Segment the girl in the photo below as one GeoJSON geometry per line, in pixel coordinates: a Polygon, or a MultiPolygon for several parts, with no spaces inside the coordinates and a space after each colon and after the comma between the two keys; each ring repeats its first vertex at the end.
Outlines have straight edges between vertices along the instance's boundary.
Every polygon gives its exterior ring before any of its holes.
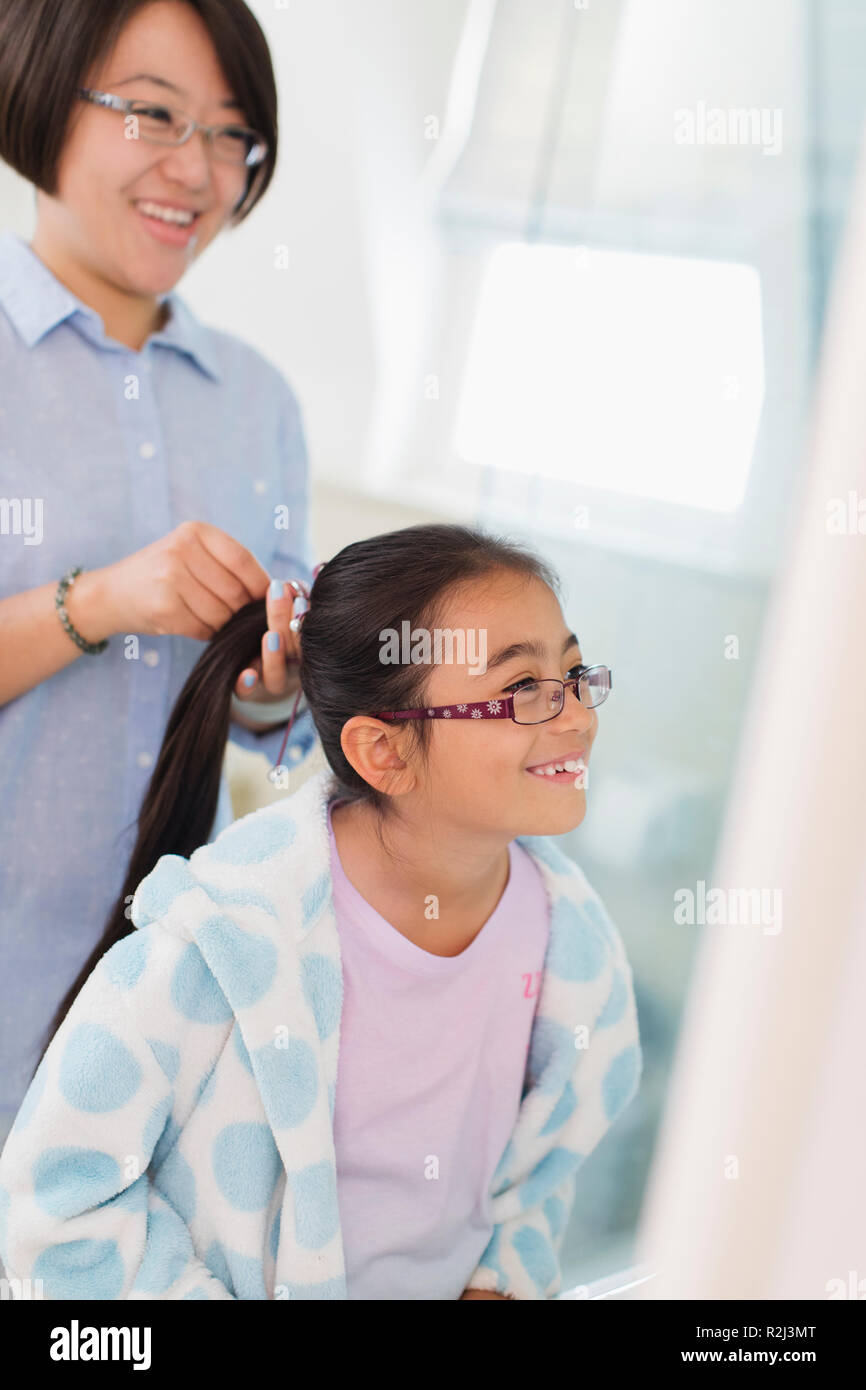
{"type": "Polygon", "coordinates": [[[114,1299],[365,1299],[548,1298],[560,1288],[559,1252],[580,1165],[637,1091],[642,1064],[631,971],[620,935],[581,871],[553,842],[584,819],[585,776],[610,680],[607,667],[584,665],[578,638],[565,626],[550,569],[522,546],[456,525],[421,525],[351,544],[320,569],[300,624],[301,681],[328,764],[296,793],[243,818],[205,845],[229,715],[225,693],[261,637],[262,604],[248,604],[213,639],[176,704],[144,807],[127,882],[75,998],[44,1054],[0,1161],[5,1218],[0,1250],[12,1276],[42,1281],[44,1297],[114,1299]],[[405,625],[423,653],[423,634],[450,633],[485,660],[451,659],[394,661],[389,635],[405,625]]]}
{"type": "MultiPolygon", "coordinates": [[[[307,458],[298,400],[278,371],[242,340],[207,328],[172,291],[224,228],[240,225],[266,192],[277,160],[276,89],[268,48],[258,23],[242,0],[198,0],[193,4],[111,0],[6,0],[0,7],[0,157],[34,186],[37,216],[32,244],[6,231],[0,238],[0,478],[14,521],[0,548],[0,928],[4,965],[0,986],[0,1146],[23,1097],[44,1027],[93,944],[92,930],[115,900],[169,712],[208,639],[240,608],[268,592],[269,575],[309,574],[307,458]],[[290,524],[275,530],[278,503],[290,524]]],[[[267,633],[235,678],[231,738],[255,748],[257,714],[275,750],[286,716],[269,707],[295,685],[291,598],[278,577],[267,601],[267,633]]],[[[314,744],[306,712],[289,752],[299,761],[314,744]]],[[[226,780],[222,780],[216,829],[233,818],[226,780]]]]}

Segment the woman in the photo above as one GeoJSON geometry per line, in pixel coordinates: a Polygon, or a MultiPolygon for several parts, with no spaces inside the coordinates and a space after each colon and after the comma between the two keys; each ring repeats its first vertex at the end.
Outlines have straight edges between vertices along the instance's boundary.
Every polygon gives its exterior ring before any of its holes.
{"type": "MultiPolygon", "coordinates": [[[[222,230],[245,219],[274,174],[277,141],[275,81],[264,35],[242,0],[105,0],[6,0],[0,13],[0,156],[36,187],[37,223],[30,246],[6,231],[0,239],[0,463],[3,498],[0,600],[0,938],[4,965],[0,990],[0,1144],[21,1101],[48,1021],[91,948],[124,876],[140,807],[173,703],[208,639],[240,608],[267,595],[267,633],[232,695],[232,739],[274,757],[288,699],[297,688],[293,596],[281,577],[310,575],[307,458],[296,396],[276,369],[243,341],[203,326],[173,292],[185,271],[222,230]]],[[[307,754],[315,737],[306,715],[288,753],[294,762],[307,754]]],[[[223,778],[213,835],[232,819],[223,778]]]]}

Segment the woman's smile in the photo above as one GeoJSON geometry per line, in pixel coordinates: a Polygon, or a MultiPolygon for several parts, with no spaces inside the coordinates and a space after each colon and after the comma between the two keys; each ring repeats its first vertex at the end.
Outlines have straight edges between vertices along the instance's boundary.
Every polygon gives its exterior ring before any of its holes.
{"type": "Polygon", "coordinates": [[[178,203],[171,203],[153,199],[138,199],[133,204],[136,214],[141,223],[155,239],[165,244],[181,247],[187,246],[196,234],[196,230],[202,214],[178,203]]]}

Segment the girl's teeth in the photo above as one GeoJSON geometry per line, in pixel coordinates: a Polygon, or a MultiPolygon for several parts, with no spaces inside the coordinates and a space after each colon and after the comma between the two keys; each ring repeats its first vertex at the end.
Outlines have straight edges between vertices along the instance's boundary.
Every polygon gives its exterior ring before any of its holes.
{"type": "Polygon", "coordinates": [[[546,775],[551,776],[566,772],[578,774],[574,786],[586,785],[588,769],[582,757],[575,760],[571,759],[563,763],[558,763],[542,766],[531,770],[537,775],[546,775]]]}

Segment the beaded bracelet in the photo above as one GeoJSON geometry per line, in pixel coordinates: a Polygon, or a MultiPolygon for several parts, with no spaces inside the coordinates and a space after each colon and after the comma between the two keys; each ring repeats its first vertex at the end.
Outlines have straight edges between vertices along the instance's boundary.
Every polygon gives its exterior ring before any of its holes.
{"type": "Polygon", "coordinates": [[[108,645],[108,638],[96,643],[87,642],[75,629],[68,616],[64,602],[67,591],[82,570],[80,566],[76,566],[68,571],[59,582],[55,598],[55,605],[60,620],[66,632],[82,651],[88,654],[97,654],[105,650],[108,645]]]}

